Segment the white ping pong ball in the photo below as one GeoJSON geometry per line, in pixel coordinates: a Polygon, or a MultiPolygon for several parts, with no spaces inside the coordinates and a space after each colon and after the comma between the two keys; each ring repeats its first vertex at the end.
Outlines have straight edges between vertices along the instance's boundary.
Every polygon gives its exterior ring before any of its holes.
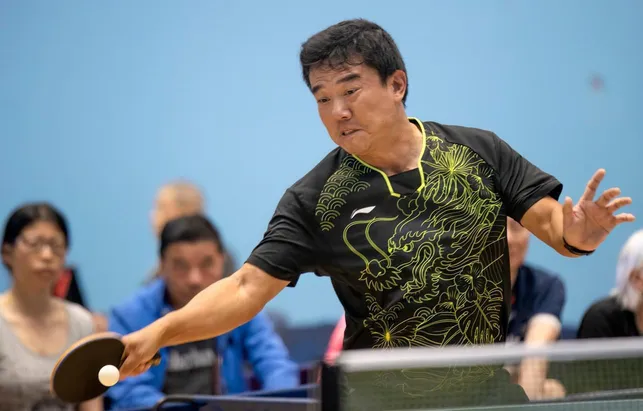
{"type": "Polygon", "coordinates": [[[106,365],[101,368],[98,374],[98,378],[100,382],[103,386],[110,387],[114,385],[119,381],[120,375],[118,368],[112,365],[106,365]]]}

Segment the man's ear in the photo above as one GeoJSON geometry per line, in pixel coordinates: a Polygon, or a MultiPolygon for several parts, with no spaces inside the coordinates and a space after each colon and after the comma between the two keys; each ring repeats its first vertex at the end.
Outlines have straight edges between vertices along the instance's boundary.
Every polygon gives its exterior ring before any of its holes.
{"type": "Polygon", "coordinates": [[[393,91],[396,97],[401,101],[402,101],[407,89],[407,76],[405,72],[401,70],[397,70],[391,74],[388,80],[389,84],[393,91]]]}

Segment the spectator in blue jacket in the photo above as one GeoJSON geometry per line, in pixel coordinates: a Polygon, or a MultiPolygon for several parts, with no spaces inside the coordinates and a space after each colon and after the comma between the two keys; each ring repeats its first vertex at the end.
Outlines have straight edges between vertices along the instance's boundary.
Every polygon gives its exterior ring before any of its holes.
{"type": "MultiPolygon", "coordinates": [[[[531,233],[515,220],[508,218],[507,227],[507,238],[509,254],[512,291],[512,307],[508,327],[508,342],[517,342],[532,345],[548,344],[557,340],[561,332],[561,317],[565,301],[565,287],[560,277],[541,268],[525,262],[531,233]]],[[[557,380],[547,379],[547,361],[535,359],[526,359],[517,367],[512,369],[512,374],[532,400],[558,398],[564,396],[564,388],[557,380]]]]}
{"type": "MultiPolygon", "coordinates": [[[[213,340],[207,340],[161,349],[162,360],[161,364],[136,377],[121,381],[107,392],[112,408],[149,407],[169,394],[210,395],[239,393],[249,390],[245,369],[248,363],[263,389],[280,389],[296,387],[299,383],[299,369],[290,359],[286,348],[266,315],[261,313],[247,323],[213,340]]],[[[160,236],[160,276],[140,290],[128,301],[112,310],[109,320],[109,330],[126,335],[144,327],[171,311],[187,304],[197,293],[223,277],[225,254],[219,234],[207,218],[201,215],[191,215],[172,220],[165,225],[160,236]]]]}

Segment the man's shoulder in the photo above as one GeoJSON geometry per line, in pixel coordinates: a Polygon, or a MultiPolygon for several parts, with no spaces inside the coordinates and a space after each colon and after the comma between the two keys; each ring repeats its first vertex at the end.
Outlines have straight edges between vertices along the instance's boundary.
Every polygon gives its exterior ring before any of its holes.
{"type": "Polygon", "coordinates": [[[351,156],[338,146],[328,153],[310,170],[289,187],[289,190],[301,195],[309,195],[315,192],[319,193],[323,188],[328,179],[341,167],[342,161],[351,156]]]}
{"type": "Polygon", "coordinates": [[[360,160],[338,147],[329,153],[315,166],[286,190],[285,197],[290,199],[294,198],[303,205],[309,212],[314,212],[321,206],[334,198],[344,198],[351,193],[360,191],[368,186],[363,177],[372,172],[371,168],[363,164],[360,160]]]}
{"type": "Polygon", "coordinates": [[[457,125],[440,123],[433,121],[422,121],[427,135],[433,134],[443,138],[449,142],[469,146],[476,146],[481,144],[494,144],[494,139],[498,138],[494,132],[486,129],[469,126],[457,125]]]}
{"type": "Polygon", "coordinates": [[[445,124],[432,121],[424,121],[423,124],[427,136],[435,136],[448,144],[453,144],[466,147],[477,155],[494,169],[497,168],[499,160],[498,153],[500,138],[492,131],[485,129],[468,126],[445,124]]]}

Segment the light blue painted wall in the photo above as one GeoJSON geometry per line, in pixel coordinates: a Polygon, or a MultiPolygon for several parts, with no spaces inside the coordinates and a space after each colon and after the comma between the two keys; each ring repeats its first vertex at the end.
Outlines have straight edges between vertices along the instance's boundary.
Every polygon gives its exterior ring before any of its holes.
{"type": "MultiPolygon", "coordinates": [[[[464,0],[460,1],[327,1],[311,3],[280,0],[268,2],[240,0],[175,2],[9,1],[0,2],[0,130],[1,176],[0,215],[5,216],[19,202],[46,198],[61,207],[71,220],[74,244],[69,259],[80,266],[91,305],[102,310],[123,299],[141,283],[155,262],[155,245],[147,219],[156,187],[168,180],[185,176],[203,185],[209,198],[209,211],[239,259],[244,259],[261,237],[281,193],[333,148],[316,114],[315,104],[301,80],[297,57],[299,46],[309,35],[344,18],[363,17],[375,20],[392,33],[406,60],[410,77],[409,114],[441,122],[492,129],[530,159],[565,182],[564,194],[577,199],[590,175],[599,167],[607,168],[606,186],[616,184],[638,201],[631,209],[643,219],[643,187],[641,180],[643,113],[643,27],[643,3],[637,0],[551,1],[464,0]],[[589,85],[594,74],[603,76],[605,88],[598,92],[589,85]]],[[[612,285],[615,260],[621,244],[640,224],[619,228],[592,258],[566,260],[535,241],[528,258],[563,274],[569,291],[564,320],[575,323],[591,300],[605,294],[612,285]]],[[[342,313],[328,281],[310,275],[293,290],[284,291],[269,307],[286,312],[294,324],[334,320],[342,313]]],[[[7,276],[0,276],[0,288],[7,286],[7,276]]]]}

